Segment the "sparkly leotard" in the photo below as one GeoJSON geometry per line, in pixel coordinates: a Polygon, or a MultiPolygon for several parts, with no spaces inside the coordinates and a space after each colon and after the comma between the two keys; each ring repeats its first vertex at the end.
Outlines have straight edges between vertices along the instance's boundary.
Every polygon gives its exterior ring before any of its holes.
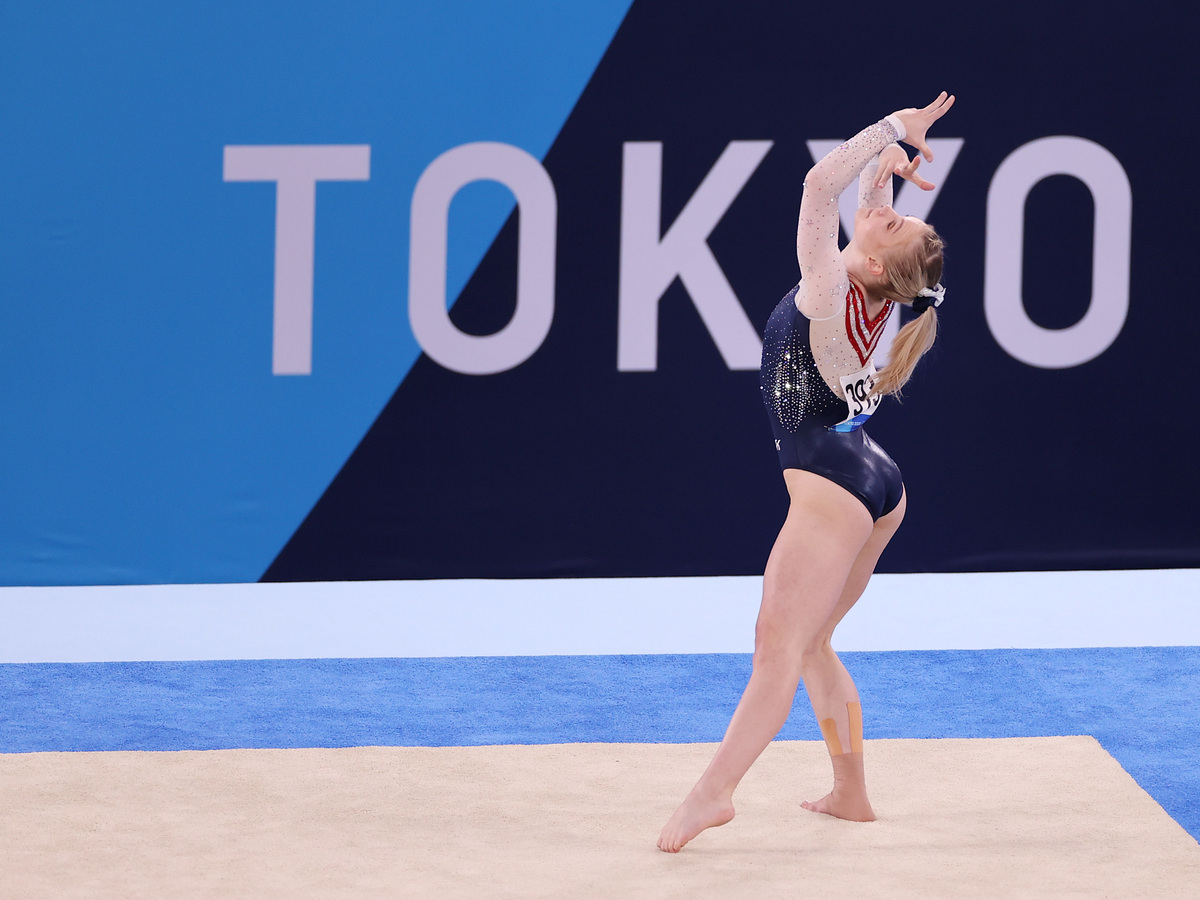
{"type": "Polygon", "coordinates": [[[874,371],[871,358],[893,306],[889,300],[874,319],[867,315],[865,298],[848,277],[838,246],[838,196],[860,172],[860,206],[883,206],[891,203],[891,186],[872,188],[875,156],[898,136],[892,124],[885,120],[865,130],[824,157],[807,177],[797,233],[797,252],[803,280],[779,302],[765,329],[760,383],[782,468],[799,468],[825,477],[859,497],[875,520],[896,508],[904,489],[898,467],[861,427],[877,406],[879,398],[871,393],[874,371]]]}

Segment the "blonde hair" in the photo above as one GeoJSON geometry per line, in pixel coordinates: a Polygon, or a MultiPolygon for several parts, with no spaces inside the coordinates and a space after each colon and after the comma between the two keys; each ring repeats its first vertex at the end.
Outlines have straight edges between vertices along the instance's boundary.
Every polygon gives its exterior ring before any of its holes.
{"type": "MultiPolygon", "coordinates": [[[[890,262],[879,290],[884,297],[909,306],[922,288],[937,286],[942,275],[944,242],[932,227],[928,226],[922,240],[915,241],[915,250],[890,262]]],[[[899,396],[903,387],[911,377],[920,359],[933,345],[937,332],[937,310],[931,306],[900,329],[891,346],[888,363],[876,377],[874,389],[878,394],[899,396]]]]}

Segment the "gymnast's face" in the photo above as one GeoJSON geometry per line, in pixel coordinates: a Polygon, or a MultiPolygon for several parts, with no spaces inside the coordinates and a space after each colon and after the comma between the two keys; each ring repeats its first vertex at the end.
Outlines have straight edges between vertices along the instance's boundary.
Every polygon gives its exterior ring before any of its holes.
{"type": "Polygon", "coordinates": [[[890,206],[857,209],[855,217],[855,231],[853,241],[864,255],[880,261],[889,259],[898,251],[904,250],[926,231],[928,226],[921,220],[912,216],[901,216],[890,206]]]}

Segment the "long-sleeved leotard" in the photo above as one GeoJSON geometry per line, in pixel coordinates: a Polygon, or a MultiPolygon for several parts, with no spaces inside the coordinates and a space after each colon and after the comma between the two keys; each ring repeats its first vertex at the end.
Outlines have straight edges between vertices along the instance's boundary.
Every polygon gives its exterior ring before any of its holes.
{"type": "Polygon", "coordinates": [[[870,396],[874,370],[870,360],[893,306],[889,301],[873,319],[867,314],[865,297],[849,279],[838,245],[838,197],[859,176],[860,203],[877,207],[891,202],[891,184],[876,190],[872,185],[878,154],[898,136],[894,127],[885,119],[830,152],[812,168],[806,180],[797,229],[797,255],[803,277],[790,296],[794,310],[782,301],[769,322],[764,339],[762,378],[764,401],[786,427],[817,416],[826,424],[847,431],[859,426],[879,402],[870,396]],[[795,311],[803,314],[797,323],[795,311]]]}
{"type": "MultiPolygon", "coordinates": [[[[839,215],[838,201],[843,191],[873,163],[877,165],[878,154],[899,136],[889,120],[883,120],[862,131],[830,152],[813,166],[805,180],[797,231],[797,257],[801,271],[801,290],[797,297],[797,305],[809,319],[826,319],[840,312],[850,283],[838,244],[839,215]]],[[[891,203],[891,186],[878,190],[871,189],[869,181],[860,178],[860,206],[880,206],[891,203]]]]}
{"type": "Polygon", "coordinates": [[[886,119],[860,132],[819,160],[806,177],[797,228],[797,256],[802,275],[796,299],[797,308],[813,322],[809,343],[822,378],[834,393],[845,398],[846,391],[841,378],[866,369],[893,305],[889,301],[874,320],[867,317],[865,299],[849,279],[838,244],[839,217],[838,200],[845,189],[858,177],[860,207],[891,205],[891,179],[884,189],[871,187],[880,152],[898,138],[895,127],[886,119]]]}
{"type": "Polygon", "coordinates": [[[859,176],[860,205],[879,206],[891,203],[891,186],[876,190],[871,184],[877,155],[900,135],[890,121],[884,119],[830,152],[812,168],[806,180],[797,229],[797,253],[802,281],[778,304],[766,327],[760,381],[782,467],[802,469],[827,477],[858,496],[876,519],[895,508],[903,489],[896,464],[860,428],[879,403],[872,392],[874,369],[871,358],[893,306],[889,301],[874,319],[867,315],[865,296],[849,279],[838,244],[838,197],[859,176]]]}

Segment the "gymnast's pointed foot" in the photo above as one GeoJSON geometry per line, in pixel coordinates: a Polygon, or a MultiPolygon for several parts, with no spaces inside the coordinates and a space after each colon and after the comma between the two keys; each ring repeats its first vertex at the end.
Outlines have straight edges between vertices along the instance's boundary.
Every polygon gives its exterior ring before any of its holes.
{"type": "Polygon", "coordinates": [[[708,798],[700,795],[694,788],[663,828],[657,843],[658,848],[665,852],[675,853],[702,831],[708,828],[726,824],[734,818],[735,811],[730,798],[726,797],[708,798]]]}

